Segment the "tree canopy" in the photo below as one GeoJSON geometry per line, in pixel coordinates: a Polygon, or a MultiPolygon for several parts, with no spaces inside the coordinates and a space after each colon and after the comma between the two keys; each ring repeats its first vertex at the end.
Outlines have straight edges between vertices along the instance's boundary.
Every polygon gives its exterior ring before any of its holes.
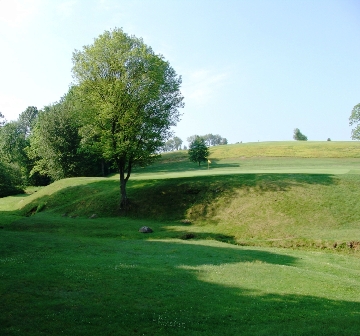
{"type": "Polygon", "coordinates": [[[144,44],[143,40],[126,34],[120,29],[115,29],[111,31],[106,31],[96,39],[92,45],[84,46],[82,50],[73,52],[73,73],[78,89],[83,108],[81,116],[83,126],[82,135],[93,141],[105,159],[109,160],[115,164],[120,175],[121,208],[127,204],[126,184],[135,165],[146,165],[154,161],[157,153],[171,135],[170,127],[176,125],[180,117],[179,108],[183,107],[183,97],[180,92],[181,78],[164,58],[160,55],[156,55],[150,47],[144,44]]]}
{"type": "Polygon", "coordinates": [[[353,109],[349,118],[349,125],[351,126],[355,126],[352,130],[351,134],[351,138],[354,140],[360,140],[360,103],[356,105],[355,105],[353,109]]]}
{"type": "Polygon", "coordinates": [[[206,162],[209,155],[209,150],[207,146],[206,145],[205,141],[202,137],[198,136],[196,136],[194,140],[190,144],[188,152],[190,161],[194,162],[199,164],[200,167],[201,162],[206,162]]]}
{"type": "Polygon", "coordinates": [[[293,139],[299,141],[306,141],[308,140],[307,135],[306,137],[303,133],[302,135],[301,131],[297,128],[294,129],[293,139]]]}
{"type": "Polygon", "coordinates": [[[166,141],[164,146],[163,149],[165,152],[170,151],[180,150],[183,142],[179,137],[176,136],[166,141]]]}
{"type": "MultiPolygon", "coordinates": [[[[203,135],[199,136],[204,139],[206,145],[209,146],[224,145],[228,144],[228,140],[220,135],[218,134],[215,135],[210,133],[210,134],[203,135]]],[[[195,140],[198,135],[193,135],[189,137],[188,136],[187,140],[189,143],[189,144],[195,140]]]]}

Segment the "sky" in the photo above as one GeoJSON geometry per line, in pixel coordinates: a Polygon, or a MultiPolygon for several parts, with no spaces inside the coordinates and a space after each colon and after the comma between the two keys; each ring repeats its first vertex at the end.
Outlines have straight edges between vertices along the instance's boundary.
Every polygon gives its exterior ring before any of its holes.
{"type": "Polygon", "coordinates": [[[122,27],[125,33],[139,37],[157,53],[162,55],[182,78],[182,92],[185,104],[180,121],[174,129],[175,134],[185,142],[190,135],[219,134],[230,142],[290,141],[296,127],[311,140],[324,141],[328,138],[337,141],[351,140],[351,128],[348,121],[353,107],[360,103],[360,0],[94,0],[0,0],[0,110],[8,120],[14,120],[29,106],[43,107],[59,100],[67,91],[72,82],[72,53],[90,44],[106,30],[122,27]]]}

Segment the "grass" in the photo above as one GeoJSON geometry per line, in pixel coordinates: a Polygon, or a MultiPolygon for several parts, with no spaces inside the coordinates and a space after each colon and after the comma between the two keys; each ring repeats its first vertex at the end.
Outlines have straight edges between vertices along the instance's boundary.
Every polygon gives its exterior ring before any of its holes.
{"type": "MultiPolygon", "coordinates": [[[[52,335],[65,334],[82,335],[86,334],[105,335],[276,335],[318,335],[357,334],[360,308],[359,279],[360,272],[358,257],[270,248],[241,247],[208,240],[188,241],[173,239],[153,239],[138,233],[136,238],[126,239],[110,237],[114,231],[119,232],[135,229],[141,224],[134,220],[121,219],[112,224],[108,220],[94,221],[102,232],[108,230],[109,237],[94,237],[92,233],[96,225],[92,223],[90,231],[85,224],[82,234],[65,220],[57,219],[64,222],[61,232],[52,230],[52,220],[48,221],[48,228],[14,232],[4,231],[2,237],[0,283],[2,304],[0,308],[0,327],[4,335],[52,335]]],[[[154,228],[157,223],[150,222],[154,228]]]]}
{"type": "Polygon", "coordinates": [[[168,153],[156,165],[135,171],[127,186],[132,205],[126,217],[117,213],[118,191],[118,177],[64,179],[44,188],[33,188],[26,194],[0,199],[0,335],[7,335],[266,335],[357,335],[360,310],[359,274],[359,206],[360,174],[357,142],[291,143],[242,144],[212,148],[211,170],[185,161],[184,152],[168,153]],[[316,145],[323,157],[285,157],[288,149],[314,153],[316,145]],[[155,231],[150,234],[139,233],[138,228],[147,225],[155,231]],[[254,155],[263,147],[262,152],[283,157],[254,155]],[[350,156],[341,158],[333,153],[341,150],[350,156]],[[248,152],[244,157],[239,154],[245,147],[248,152]],[[88,218],[97,213],[97,219],[88,218]]]}

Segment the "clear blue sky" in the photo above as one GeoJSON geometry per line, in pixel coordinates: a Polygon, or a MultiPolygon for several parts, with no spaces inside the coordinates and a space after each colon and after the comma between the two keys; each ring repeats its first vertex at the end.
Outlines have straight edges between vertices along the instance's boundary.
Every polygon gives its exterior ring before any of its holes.
{"type": "Polygon", "coordinates": [[[0,111],[11,121],[29,106],[42,107],[57,100],[66,93],[71,82],[72,52],[90,43],[104,31],[121,26],[126,33],[140,37],[158,53],[163,54],[183,80],[182,91],[186,101],[182,119],[174,131],[186,143],[186,137],[195,134],[220,134],[232,143],[239,142],[292,140],[293,129],[298,128],[311,140],[350,140],[351,131],[348,121],[352,108],[360,102],[360,0],[354,0],[218,0],[12,0],[0,0],[0,111]]]}

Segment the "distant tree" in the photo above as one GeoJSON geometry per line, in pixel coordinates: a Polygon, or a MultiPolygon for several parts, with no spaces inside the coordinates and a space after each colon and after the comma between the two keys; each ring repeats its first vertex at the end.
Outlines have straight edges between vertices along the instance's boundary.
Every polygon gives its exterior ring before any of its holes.
{"type": "Polygon", "coordinates": [[[190,161],[198,163],[200,167],[201,162],[206,162],[209,155],[209,150],[207,146],[206,145],[205,140],[201,137],[197,136],[191,144],[190,144],[188,152],[190,160],[190,161]]]}
{"type": "Polygon", "coordinates": [[[191,135],[193,136],[189,136],[187,139],[187,141],[190,145],[196,138],[197,137],[199,136],[197,135],[191,135]]]}
{"type": "Polygon", "coordinates": [[[175,148],[174,139],[170,139],[166,141],[163,147],[163,150],[166,152],[173,151],[175,148]]]}
{"type": "Polygon", "coordinates": [[[175,137],[170,139],[166,141],[163,147],[163,150],[166,152],[170,151],[179,150],[181,149],[182,142],[183,142],[180,138],[175,136],[175,137]]]}
{"type": "Polygon", "coordinates": [[[301,131],[297,128],[294,129],[293,139],[299,141],[307,141],[308,139],[305,135],[301,133],[301,131]]]}
{"type": "Polygon", "coordinates": [[[25,111],[21,113],[18,120],[22,128],[26,138],[27,137],[31,134],[32,129],[36,122],[37,117],[39,112],[36,106],[29,106],[25,111]]]}
{"type": "Polygon", "coordinates": [[[352,129],[351,138],[354,140],[360,140],[360,104],[358,104],[354,106],[354,107],[349,118],[349,125],[352,126],[356,126],[354,127],[356,128],[352,129]]]}
{"type": "Polygon", "coordinates": [[[222,138],[220,142],[220,145],[224,145],[228,144],[228,140],[226,138],[222,138]]]}
{"type": "Polygon", "coordinates": [[[331,141],[331,139],[329,138],[327,138],[327,141],[331,141]]]}
{"type": "MultiPolygon", "coordinates": [[[[208,147],[210,146],[223,145],[228,144],[227,139],[222,137],[218,134],[215,135],[210,133],[205,135],[199,136],[200,137],[204,139],[205,143],[208,147]]],[[[189,137],[188,136],[187,140],[189,143],[189,144],[194,141],[196,137],[199,137],[196,135],[194,135],[189,137]]]]}
{"type": "Polygon", "coordinates": [[[180,150],[181,148],[181,146],[183,142],[179,137],[175,136],[173,139],[174,143],[174,146],[175,150],[180,150]]]}

